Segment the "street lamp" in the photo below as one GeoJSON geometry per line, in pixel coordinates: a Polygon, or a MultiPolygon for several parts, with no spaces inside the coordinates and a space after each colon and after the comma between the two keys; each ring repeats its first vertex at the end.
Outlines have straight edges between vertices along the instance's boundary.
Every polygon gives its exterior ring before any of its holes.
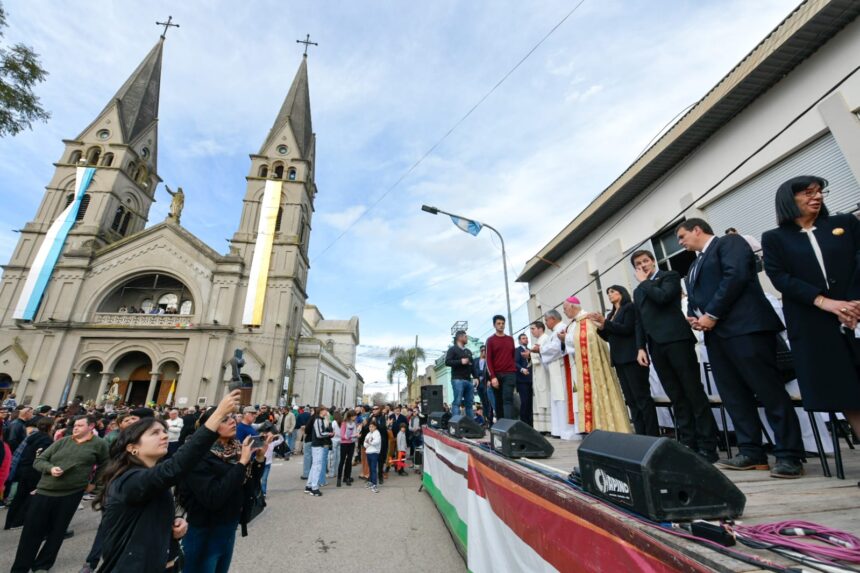
{"type": "MultiPolygon", "coordinates": [[[[505,285],[505,289],[507,308],[507,321],[509,334],[513,337],[513,326],[511,312],[510,298],[505,246],[504,239],[498,230],[486,223],[478,223],[479,226],[476,232],[467,231],[476,236],[481,227],[485,227],[491,230],[499,237],[501,244],[505,285]]],[[[444,214],[458,220],[463,220],[477,223],[477,221],[439,209],[435,207],[426,205],[422,205],[421,210],[433,215],[444,214]]]]}

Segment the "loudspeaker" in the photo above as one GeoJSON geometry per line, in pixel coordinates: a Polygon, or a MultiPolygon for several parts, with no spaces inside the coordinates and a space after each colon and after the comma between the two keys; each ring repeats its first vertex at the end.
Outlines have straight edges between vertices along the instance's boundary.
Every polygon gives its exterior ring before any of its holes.
{"type": "Polygon", "coordinates": [[[743,514],[746,499],[744,494],[724,475],[711,464],[690,449],[671,439],[603,431],[590,432],[577,450],[584,489],[593,495],[646,516],[655,521],[684,521],[696,519],[734,518],[743,514]]]}
{"type": "Polygon", "coordinates": [[[429,416],[427,425],[432,428],[438,430],[447,430],[451,416],[450,412],[442,411],[434,411],[429,416]]]}
{"type": "Polygon", "coordinates": [[[476,422],[473,418],[463,415],[455,415],[450,418],[448,425],[449,434],[458,438],[464,438],[479,439],[484,437],[484,428],[476,422]]]}
{"type": "Polygon", "coordinates": [[[429,385],[421,387],[421,406],[422,412],[426,413],[441,412],[443,409],[443,387],[440,385],[429,385]]]}
{"type": "Polygon", "coordinates": [[[500,419],[490,428],[492,449],[509,458],[527,457],[532,458],[548,458],[552,456],[554,448],[542,435],[531,427],[519,420],[507,419],[500,419]]]}

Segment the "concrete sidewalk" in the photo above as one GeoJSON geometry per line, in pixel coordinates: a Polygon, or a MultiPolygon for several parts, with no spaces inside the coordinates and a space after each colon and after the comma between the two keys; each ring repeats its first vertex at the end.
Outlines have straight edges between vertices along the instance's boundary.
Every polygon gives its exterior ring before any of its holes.
{"type": "MultiPolygon", "coordinates": [[[[376,495],[365,488],[365,482],[357,478],[353,486],[337,488],[333,479],[322,489],[323,497],[315,498],[304,493],[305,482],[300,477],[302,460],[299,456],[288,462],[275,461],[269,479],[268,508],[250,525],[248,538],[237,537],[231,571],[261,573],[289,570],[310,571],[320,566],[367,567],[369,563],[377,563],[379,568],[391,568],[413,572],[467,572],[466,568],[438,512],[426,492],[418,492],[421,478],[412,472],[407,476],[391,475],[376,495]]],[[[85,509],[78,511],[71,525],[76,535],[64,543],[52,572],[57,573],[77,573],[89,551],[100,517],[85,504],[85,509]]],[[[0,531],[0,572],[8,571],[13,562],[20,531],[0,531]]],[[[5,510],[1,510],[0,520],[5,520],[5,510]]]]}

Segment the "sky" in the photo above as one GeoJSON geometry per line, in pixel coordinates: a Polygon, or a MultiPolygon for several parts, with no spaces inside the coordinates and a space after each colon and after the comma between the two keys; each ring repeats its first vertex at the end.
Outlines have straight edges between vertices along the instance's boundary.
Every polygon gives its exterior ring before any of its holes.
{"type": "MultiPolygon", "coordinates": [[[[301,61],[303,47],[295,43],[309,33],[319,47],[311,47],[308,62],[313,124],[317,139],[316,182],[318,187],[310,239],[309,300],[330,320],[359,316],[361,334],[357,368],[368,384],[365,391],[395,392],[385,381],[390,346],[412,346],[417,335],[430,363],[448,348],[452,323],[468,320],[470,335],[485,339],[492,331],[491,316],[506,313],[500,241],[485,229],[476,238],[457,229],[448,218],[421,212],[425,203],[493,225],[505,238],[515,330],[527,324],[527,285],[513,282],[526,262],[641,154],[666,123],[705,94],[794,9],[798,0],[633,1],[586,0],[490,94],[492,88],[576,6],[579,0],[383,2],[202,1],[111,2],[3,0],[10,22],[2,43],[23,42],[35,48],[50,76],[35,89],[52,118],[17,136],[0,139],[0,260],[9,260],[18,238],[14,231],[32,219],[64,145],[90,123],[159,38],[155,22],[171,15],[181,28],[169,31],[164,53],[159,121],[159,175],[170,188],[182,186],[187,196],[181,224],[222,254],[239,221],[250,159],[264,141],[301,61]]],[[[148,224],[163,221],[171,200],[161,185],[148,224]]]]}

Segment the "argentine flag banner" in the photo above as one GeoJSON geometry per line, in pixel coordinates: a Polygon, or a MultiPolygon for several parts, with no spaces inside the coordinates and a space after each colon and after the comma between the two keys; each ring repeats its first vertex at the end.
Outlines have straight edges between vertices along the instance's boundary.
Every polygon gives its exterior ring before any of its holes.
{"type": "Polygon", "coordinates": [[[458,217],[452,215],[451,218],[454,224],[463,231],[468,233],[474,236],[478,235],[482,228],[482,224],[476,221],[458,217]]]}
{"type": "Polygon", "coordinates": [[[74,197],[72,201],[52,224],[48,230],[30,269],[13,315],[14,319],[33,321],[55,266],[64,246],[70,230],[75,223],[80,207],[82,199],[92,180],[96,169],[92,167],[77,167],[74,197]]]}

